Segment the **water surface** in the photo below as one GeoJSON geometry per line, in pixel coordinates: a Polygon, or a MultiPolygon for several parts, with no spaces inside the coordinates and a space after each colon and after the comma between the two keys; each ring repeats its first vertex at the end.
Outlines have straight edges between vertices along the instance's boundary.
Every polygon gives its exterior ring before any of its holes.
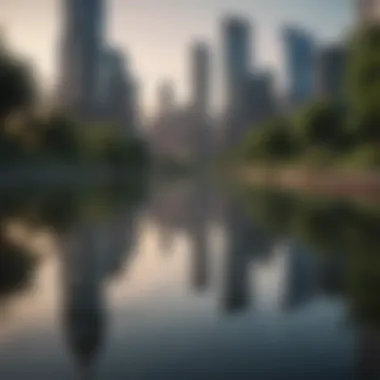
{"type": "Polygon", "coordinates": [[[251,190],[237,194],[205,181],[185,180],[177,183],[154,186],[149,190],[124,188],[46,189],[3,193],[1,197],[0,284],[0,380],[47,379],[182,379],[325,379],[378,379],[380,363],[380,300],[379,213],[376,207],[356,206],[336,201],[318,200],[269,191],[251,190]]]}

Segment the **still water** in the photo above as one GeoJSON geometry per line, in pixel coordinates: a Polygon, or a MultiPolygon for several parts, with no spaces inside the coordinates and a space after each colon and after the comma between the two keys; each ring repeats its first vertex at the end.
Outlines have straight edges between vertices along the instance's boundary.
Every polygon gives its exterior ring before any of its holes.
{"type": "Polygon", "coordinates": [[[2,192],[0,204],[1,229],[0,244],[0,380],[56,379],[134,379],[138,380],[249,379],[358,379],[379,379],[380,357],[380,207],[314,199],[264,190],[230,191],[204,181],[189,180],[145,188],[113,187],[70,189],[25,189],[2,192]]]}

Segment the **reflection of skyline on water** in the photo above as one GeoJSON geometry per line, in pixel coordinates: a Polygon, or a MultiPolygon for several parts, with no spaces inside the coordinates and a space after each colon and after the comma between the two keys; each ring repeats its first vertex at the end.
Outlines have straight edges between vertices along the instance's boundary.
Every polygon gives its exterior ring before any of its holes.
{"type": "Polygon", "coordinates": [[[157,226],[160,242],[171,242],[171,244],[160,246],[170,251],[177,232],[186,233],[190,250],[191,262],[189,268],[189,276],[192,289],[197,292],[207,288],[210,282],[211,262],[210,241],[209,237],[211,226],[216,225],[221,228],[224,239],[223,252],[217,252],[223,257],[222,282],[219,300],[220,310],[227,313],[232,313],[255,307],[255,293],[267,293],[267,289],[254,289],[258,284],[255,280],[256,268],[263,264],[282,266],[276,270],[284,273],[280,303],[283,310],[290,310],[301,306],[317,296],[333,294],[337,287],[336,280],[340,269],[335,260],[319,259],[295,239],[276,239],[269,231],[253,221],[243,202],[211,191],[210,183],[200,181],[190,185],[183,184],[158,194],[151,205],[151,215],[157,226]],[[281,261],[275,260],[276,252],[285,258],[281,261]]]}
{"type": "Polygon", "coordinates": [[[123,267],[128,266],[134,248],[136,229],[136,211],[127,209],[118,212],[105,221],[85,221],[78,225],[76,224],[59,237],[61,248],[63,299],[62,308],[64,323],[64,328],[67,335],[68,344],[77,364],[79,372],[83,379],[91,378],[94,363],[105,342],[107,318],[105,291],[105,284],[108,279],[118,275],[123,267]]]}
{"type": "MultiPolygon", "coordinates": [[[[61,290],[60,312],[66,349],[70,351],[77,374],[83,378],[89,379],[111,370],[109,355],[123,355],[124,348],[126,360],[135,351],[148,360],[152,354],[161,356],[152,348],[138,348],[150,338],[154,348],[168,334],[167,355],[174,349],[186,356],[186,346],[197,343],[178,343],[183,329],[189,328],[196,335],[206,327],[201,320],[188,326],[193,317],[200,318],[203,312],[221,316],[215,327],[223,335],[223,324],[244,323],[247,328],[256,331],[258,322],[263,317],[276,318],[283,323],[310,313],[310,329],[318,330],[321,310],[342,310],[342,315],[332,314],[326,320],[336,321],[336,328],[343,329],[347,321],[344,303],[345,291],[342,282],[346,268],[338,256],[317,255],[295,236],[276,235],[252,219],[250,211],[239,199],[227,196],[216,190],[206,181],[179,184],[152,195],[141,209],[133,205],[119,205],[102,217],[78,218],[59,232],[59,267],[61,290]],[[114,331],[114,301],[110,303],[108,288],[109,280],[126,291],[117,308],[125,311],[125,316],[117,317],[118,325],[130,324],[127,330],[114,331]],[[148,290],[135,295],[137,301],[128,300],[128,288],[133,289],[137,282],[150,284],[148,290]],[[145,279],[135,277],[142,260],[152,266],[146,268],[145,279]],[[176,306],[188,310],[182,320],[176,319],[176,306]],[[151,320],[153,335],[144,332],[144,320],[151,320]],[[215,244],[214,230],[221,232],[222,244],[215,244]],[[179,235],[185,237],[186,244],[182,247],[175,243],[179,235]],[[151,241],[152,227],[158,234],[155,246],[151,241]],[[160,278],[160,273],[166,264],[169,268],[165,278],[160,278]],[[222,318],[237,313],[240,318],[222,318]],[[173,333],[167,333],[164,321],[173,333]],[[176,288],[184,289],[186,293],[176,292],[176,288]],[[141,334],[143,341],[135,341],[141,334]]],[[[355,339],[349,347],[356,350],[358,380],[376,379],[379,341],[376,337],[376,328],[354,328],[355,339]]],[[[151,379],[150,372],[138,376],[121,360],[120,373],[132,378],[151,379]]],[[[245,346],[250,347],[256,340],[247,341],[242,336],[242,345],[238,351],[244,356],[248,351],[241,352],[245,346]]],[[[234,356],[233,363],[238,363],[243,359],[234,356]]],[[[177,377],[167,376],[171,380],[177,377]]]]}

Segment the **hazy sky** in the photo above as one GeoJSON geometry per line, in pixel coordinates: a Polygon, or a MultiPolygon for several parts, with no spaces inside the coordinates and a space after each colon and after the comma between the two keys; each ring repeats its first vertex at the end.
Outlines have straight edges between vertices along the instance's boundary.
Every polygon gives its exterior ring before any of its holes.
{"type": "MultiPolygon", "coordinates": [[[[212,47],[216,62],[220,56],[220,19],[225,13],[243,14],[251,19],[255,33],[252,46],[253,62],[255,66],[266,66],[276,69],[279,74],[282,64],[282,49],[279,30],[283,24],[295,23],[312,31],[321,42],[336,40],[342,37],[352,22],[354,13],[353,0],[109,0],[105,0],[107,4],[107,36],[110,43],[116,45],[128,54],[131,66],[142,85],[142,99],[146,109],[151,110],[156,104],[156,87],[160,79],[171,79],[175,82],[179,99],[186,100],[188,93],[189,44],[194,38],[207,40],[212,47]]],[[[57,46],[60,34],[60,19],[59,8],[61,0],[0,0],[0,24],[13,48],[27,57],[33,62],[46,87],[51,87],[55,81],[57,46]]],[[[218,91],[218,86],[214,86],[214,93],[218,91]]]]}

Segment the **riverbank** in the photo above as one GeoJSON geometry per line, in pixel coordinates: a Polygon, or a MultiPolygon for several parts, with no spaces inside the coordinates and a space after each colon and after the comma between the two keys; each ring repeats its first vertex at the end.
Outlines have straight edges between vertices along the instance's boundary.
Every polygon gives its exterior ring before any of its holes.
{"type": "Polygon", "coordinates": [[[305,168],[277,167],[268,167],[245,166],[233,171],[233,176],[246,185],[259,185],[283,188],[289,190],[304,191],[318,195],[346,198],[364,198],[376,202],[380,202],[380,172],[376,171],[342,171],[334,169],[317,169],[305,168]]]}

